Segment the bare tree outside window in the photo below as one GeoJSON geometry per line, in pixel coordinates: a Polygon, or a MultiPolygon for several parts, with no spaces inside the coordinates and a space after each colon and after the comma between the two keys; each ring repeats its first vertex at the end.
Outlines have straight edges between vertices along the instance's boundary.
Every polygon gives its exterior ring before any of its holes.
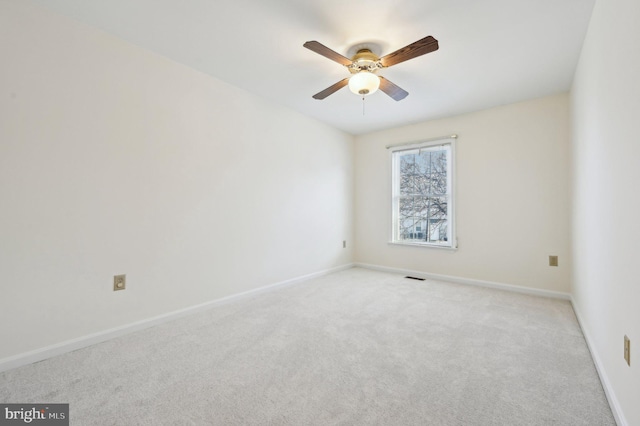
{"type": "Polygon", "coordinates": [[[451,246],[450,239],[451,161],[451,144],[446,144],[393,152],[394,182],[394,241],[412,243],[451,246]]]}

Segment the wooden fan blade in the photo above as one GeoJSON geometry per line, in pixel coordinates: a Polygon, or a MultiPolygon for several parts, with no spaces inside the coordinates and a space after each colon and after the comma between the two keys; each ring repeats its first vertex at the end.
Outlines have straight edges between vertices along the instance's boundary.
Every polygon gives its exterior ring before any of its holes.
{"type": "Polygon", "coordinates": [[[327,47],[320,43],[316,41],[307,41],[303,46],[325,57],[343,65],[348,66],[352,64],[352,61],[327,47]]]}
{"type": "Polygon", "coordinates": [[[381,58],[381,62],[384,67],[388,67],[417,57],[434,51],[439,49],[437,40],[431,36],[428,36],[424,38],[406,46],[381,58]]]}
{"type": "Polygon", "coordinates": [[[325,98],[334,93],[348,84],[349,78],[345,78],[320,92],[314,95],[313,96],[314,99],[321,100],[325,98]]]}
{"type": "Polygon", "coordinates": [[[387,79],[380,76],[380,84],[379,89],[392,98],[396,101],[399,101],[403,99],[408,96],[408,92],[407,92],[387,79]]]}

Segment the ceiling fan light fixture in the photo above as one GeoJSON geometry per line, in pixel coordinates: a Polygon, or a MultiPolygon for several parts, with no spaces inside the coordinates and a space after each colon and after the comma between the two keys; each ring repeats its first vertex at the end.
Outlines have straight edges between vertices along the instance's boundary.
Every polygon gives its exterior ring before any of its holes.
{"type": "Polygon", "coordinates": [[[376,92],[380,85],[380,80],[378,76],[368,71],[360,71],[352,76],[349,80],[349,89],[355,94],[361,96],[367,96],[372,94],[376,92]]]}

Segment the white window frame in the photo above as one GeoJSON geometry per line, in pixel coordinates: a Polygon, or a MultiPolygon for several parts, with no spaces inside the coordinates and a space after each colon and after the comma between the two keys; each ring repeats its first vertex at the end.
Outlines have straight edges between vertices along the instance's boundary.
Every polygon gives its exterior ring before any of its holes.
{"type": "Polygon", "coordinates": [[[389,243],[398,245],[445,249],[454,250],[458,248],[456,231],[455,196],[456,146],[457,135],[440,137],[417,142],[388,146],[391,166],[391,206],[392,210],[390,236],[389,243]],[[399,229],[398,225],[399,195],[399,174],[397,162],[398,157],[393,154],[400,152],[434,147],[448,145],[450,146],[450,158],[448,158],[448,167],[447,182],[449,197],[448,204],[447,243],[424,242],[408,241],[398,239],[398,235],[399,229]]]}

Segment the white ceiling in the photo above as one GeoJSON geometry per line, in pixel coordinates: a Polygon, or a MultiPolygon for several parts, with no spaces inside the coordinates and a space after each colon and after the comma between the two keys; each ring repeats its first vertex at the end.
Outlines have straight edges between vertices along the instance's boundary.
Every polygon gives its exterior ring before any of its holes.
{"type": "Polygon", "coordinates": [[[32,0],[37,4],[104,30],[118,37],[353,134],[361,134],[390,127],[473,111],[565,91],[570,88],[594,0],[233,0],[32,0]],[[366,98],[364,117],[361,99],[345,88],[321,101],[312,99],[312,95],[349,75],[344,67],[302,47],[304,42],[315,39],[345,56],[353,45],[365,42],[381,44],[383,55],[429,35],[439,40],[440,50],[380,71],[382,75],[409,92],[409,97],[397,103],[380,91],[366,98]]]}

